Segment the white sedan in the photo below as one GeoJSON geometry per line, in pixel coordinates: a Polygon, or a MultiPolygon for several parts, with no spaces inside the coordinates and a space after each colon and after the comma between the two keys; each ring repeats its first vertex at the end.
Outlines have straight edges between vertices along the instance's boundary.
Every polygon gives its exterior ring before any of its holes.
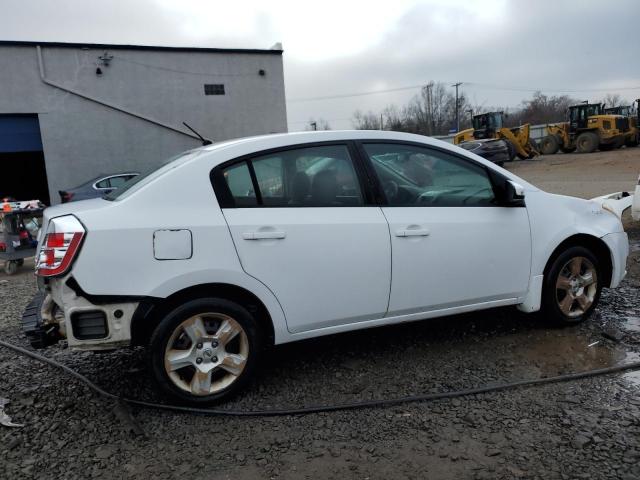
{"type": "Polygon", "coordinates": [[[209,404],[228,398],[248,382],[267,346],[341,332],[510,305],[526,312],[541,312],[540,319],[568,325],[585,320],[597,305],[602,287],[617,287],[624,276],[629,243],[615,206],[615,199],[600,203],[547,193],[477,155],[438,140],[410,134],[367,131],[334,131],[271,135],[229,141],[189,151],[136,178],[104,198],[47,208],[36,272],[44,281],[45,297],[36,320],[28,310],[25,322],[29,335],[41,345],[66,337],[69,347],[88,351],[140,344],[150,348],[151,370],[161,389],[175,399],[194,404],[209,404]]]}

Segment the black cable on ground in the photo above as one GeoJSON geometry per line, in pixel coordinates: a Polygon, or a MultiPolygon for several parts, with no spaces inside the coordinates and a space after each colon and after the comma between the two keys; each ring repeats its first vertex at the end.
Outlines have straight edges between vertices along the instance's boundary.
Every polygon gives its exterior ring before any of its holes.
{"type": "Polygon", "coordinates": [[[351,410],[363,408],[385,407],[413,402],[423,402],[460,397],[477,394],[502,391],[521,387],[570,381],[632,370],[640,370],[640,361],[611,367],[530,380],[525,380],[507,383],[499,385],[473,388],[449,392],[413,395],[399,398],[363,401],[295,408],[245,411],[225,409],[214,409],[169,405],[119,397],[102,389],[87,378],[68,367],[48,358],[18,346],[0,340],[0,345],[17,353],[31,358],[62,370],[69,375],[79,380],[103,397],[132,405],[149,408],[172,411],[222,416],[244,416],[259,417],[297,415],[344,410],[351,410]]]}

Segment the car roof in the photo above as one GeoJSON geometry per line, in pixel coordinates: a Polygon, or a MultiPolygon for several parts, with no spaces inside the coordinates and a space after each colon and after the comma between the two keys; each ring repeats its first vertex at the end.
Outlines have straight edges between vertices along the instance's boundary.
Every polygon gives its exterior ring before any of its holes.
{"type": "Polygon", "coordinates": [[[274,148],[278,148],[318,142],[361,140],[390,140],[420,143],[439,147],[443,149],[460,152],[458,148],[452,144],[428,136],[399,132],[371,130],[332,130],[330,131],[322,131],[300,132],[273,134],[241,138],[224,141],[195,149],[212,154],[224,152],[232,156],[240,156],[274,148]]]}
{"type": "Polygon", "coordinates": [[[328,130],[324,131],[309,131],[271,134],[232,139],[202,147],[203,150],[212,151],[222,148],[244,144],[251,145],[288,142],[292,145],[300,143],[306,143],[328,141],[334,140],[339,141],[365,139],[395,139],[409,141],[416,141],[425,142],[426,139],[435,140],[430,137],[414,134],[390,131],[368,130],[328,130]]]}

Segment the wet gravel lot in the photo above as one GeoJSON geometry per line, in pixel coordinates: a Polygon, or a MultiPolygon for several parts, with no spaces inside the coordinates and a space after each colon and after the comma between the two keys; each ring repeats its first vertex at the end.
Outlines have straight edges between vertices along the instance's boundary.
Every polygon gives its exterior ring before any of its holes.
{"type": "MultiPolygon", "coordinates": [[[[442,479],[551,478],[640,478],[640,371],[564,383],[395,407],[278,418],[228,418],[172,413],[133,408],[131,412],[147,436],[137,435],[113,414],[112,405],[58,371],[0,349],[0,397],[12,400],[6,409],[15,422],[26,424],[17,430],[0,426],[0,478],[190,478],[194,479],[313,478],[434,478],[442,479]]],[[[637,272],[640,255],[637,247],[629,262],[630,275],[620,289],[604,291],[599,309],[587,324],[556,330],[510,308],[316,339],[277,347],[248,391],[226,407],[241,409],[275,408],[392,397],[429,392],[440,392],[603,367],[640,360],[640,293],[637,272]]],[[[58,345],[44,350],[44,354],[78,370],[112,393],[162,402],[152,389],[142,350],[126,350],[103,354],[69,352],[58,345]]],[[[33,276],[26,271],[9,279],[0,274],[0,339],[27,347],[19,328],[19,316],[35,290],[33,276]]],[[[630,228],[632,245],[640,246],[640,230],[630,228]]]]}

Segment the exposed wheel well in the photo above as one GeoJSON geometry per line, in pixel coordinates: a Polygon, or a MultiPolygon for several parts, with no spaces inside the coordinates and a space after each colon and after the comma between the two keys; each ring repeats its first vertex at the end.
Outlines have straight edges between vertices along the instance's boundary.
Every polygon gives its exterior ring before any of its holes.
{"type": "Polygon", "coordinates": [[[221,298],[235,302],[243,306],[253,315],[264,330],[264,334],[268,344],[272,345],[274,341],[274,329],[271,317],[265,305],[251,292],[235,285],[216,283],[193,286],[179,291],[164,299],[149,299],[141,302],[132,319],[131,326],[131,345],[146,345],[159,322],[173,309],[186,301],[198,298],[211,297],[221,298]]]}
{"type": "Polygon", "coordinates": [[[568,248],[575,246],[581,246],[589,249],[596,257],[603,271],[604,279],[603,285],[609,286],[611,282],[612,272],[612,261],[609,249],[605,243],[600,239],[594,236],[586,234],[576,234],[566,239],[558,245],[549,258],[546,264],[544,271],[545,278],[548,273],[554,260],[564,251],[568,248]]]}

